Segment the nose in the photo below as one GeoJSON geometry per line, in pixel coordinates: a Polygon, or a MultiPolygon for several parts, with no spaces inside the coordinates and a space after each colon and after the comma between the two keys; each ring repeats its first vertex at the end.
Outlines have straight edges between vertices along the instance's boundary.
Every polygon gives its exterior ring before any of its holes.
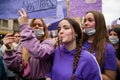
{"type": "Polygon", "coordinates": [[[60,38],[61,38],[62,35],[63,37],[64,31],[62,29],[58,32],[59,39],[60,38]]]}
{"type": "Polygon", "coordinates": [[[34,28],[37,29],[39,29],[39,25],[37,23],[34,28]]]}
{"type": "Polygon", "coordinates": [[[63,29],[61,29],[60,31],[59,29],[59,34],[63,34],[63,29]]]}
{"type": "Polygon", "coordinates": [[[86,28],[90,27],[88,25],[88,21],[87,21],[85,22],[84,23],[84,27],[86,28]]]}

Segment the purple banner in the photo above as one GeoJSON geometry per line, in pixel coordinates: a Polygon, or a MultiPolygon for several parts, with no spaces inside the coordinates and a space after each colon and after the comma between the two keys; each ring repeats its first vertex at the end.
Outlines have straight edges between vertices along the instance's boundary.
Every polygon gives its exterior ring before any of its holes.
{"type": "Polygon", "coordinates": [[[87,11],[91,10],[95,10],[102,11],[102,0],[70,0],[70,17],[80,17],[84,16],[87,11]]]}
{"type": "Polygon", "coordinates": [[[18,10],[21,10],[19,9],[24,8],[28,14],[28,17],[31,18],[40,18],[38,17],[42,18],[47,17],[52,17],[56,16],[56,12],[57,0],[0,0],[0,19],[6,19],[13,18],[11,19],[18,18],[19,16],[18,10]]]}
{"type": "Polygon", "coordinates": [[[56,17],[50,18],[44,18],[44,19],[46,23],[47,24],[51,24],[59,21],[65,17],[67,16],[66,2],[65,0],[60,0],[62,1],[58,1],[57,4],[57,13],[56,17]]]}

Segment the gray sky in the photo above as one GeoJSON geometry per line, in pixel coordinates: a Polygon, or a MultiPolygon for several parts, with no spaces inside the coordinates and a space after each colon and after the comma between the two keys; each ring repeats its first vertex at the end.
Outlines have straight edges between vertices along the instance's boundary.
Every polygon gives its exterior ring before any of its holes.
{"type": "MultiPolygon", "coordinates": [[[[111,22],[116,19],[119,18],[120,18],[120,0],[102,0],[102,10],[105,17],[106,23],[107,25],[111,25],[111,22]]],[[[120,25],[120,22],[118,22],[119,23],[120,25]]],[[[120,20],[119,19],[119,21],[120,21],[120,20]]]]}

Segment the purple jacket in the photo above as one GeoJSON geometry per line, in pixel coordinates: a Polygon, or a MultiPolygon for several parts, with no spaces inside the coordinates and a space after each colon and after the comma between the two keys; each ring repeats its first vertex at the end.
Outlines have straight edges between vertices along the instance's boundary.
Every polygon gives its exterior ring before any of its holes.
{"type": "Polygon", "coordinates": [[[51,55],[54,51],[54,44],[52,40],[51,39],[47,39],[40,43],[41,42],[37,39],[36,38],[34,34],[32,29],[26,24],[27,25],[22,25],[20,28],[21,32],[20,33],[22,37],[21,43],[19,47],[17,52],[10,51],[6,51],[5,56],[4,54],[4,59],[8,67],[12,70],[16,72],[21,72],[22,75],[24,75],[24,71],[28,71],[27,70],[29,66],[30,71],[28,75],[27,73],[26,79],[35,80],[40,78],[45,77],[46,73],[49,72],[49,71],[51,67],[52,56],[51,55]],[[28,64],[26,65],[22,59],[22,57],[21,59],[22,50],[21,46],[25,46],[28,50],[30,54],[29,65],[28,64]]]}

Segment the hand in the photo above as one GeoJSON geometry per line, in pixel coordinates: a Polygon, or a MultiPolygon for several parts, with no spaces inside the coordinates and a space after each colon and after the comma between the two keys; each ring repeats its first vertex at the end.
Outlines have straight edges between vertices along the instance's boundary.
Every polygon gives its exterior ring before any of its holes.
{"type": "Polygon", "coordinates": [[[55,47],[58,46],[58,37],[54,38],[52,38],[52,39],[54,43],[55,47]]]}
{"type": "Polygon", "coordinates": [[[18,19],[19,25],[28,24],[28,18],[27,14],[24,9],[20,9],[22,10],[19,10],[20,15],[21,15],[18,19]]]}
{"type": "Polygon", "coordinates": [[[12,33],[10,33],[6,34],[7,35],[3,38],[3,42],[9,50],[10,48],[11,50],[11,46],[14,41],[14,37],[12,33]]]}

